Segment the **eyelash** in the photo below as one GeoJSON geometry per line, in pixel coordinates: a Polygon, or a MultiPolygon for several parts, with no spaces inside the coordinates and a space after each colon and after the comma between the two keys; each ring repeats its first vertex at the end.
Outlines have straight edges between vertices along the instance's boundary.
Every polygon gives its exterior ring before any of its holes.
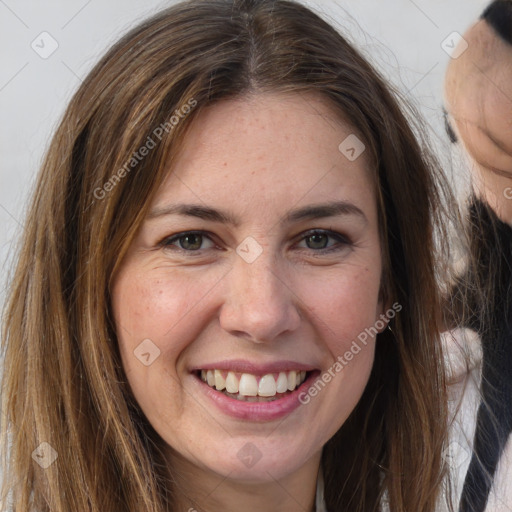
{"type": "MultiPolygon", "coordinates": [[[[331,247],[320,249],[316,249],[306,248],[318,254],[327,254],[339,251],[354,244],[346,237],[338,233],[329,230],[313,229],[304,233],[299,241],[315,235],[325,235],[338,241],[338,244],[331,247]]],[[[215,244],[208,232],[197,230],[192,230],[178,233],[169,237],[167,237],[157,244],[160,247],[192,255],[194,253],[198,255],[207,249],[188,250],[174,245],[173,244],[183,238],[190,235],[198,235],[209,238],[215,244]]]]}

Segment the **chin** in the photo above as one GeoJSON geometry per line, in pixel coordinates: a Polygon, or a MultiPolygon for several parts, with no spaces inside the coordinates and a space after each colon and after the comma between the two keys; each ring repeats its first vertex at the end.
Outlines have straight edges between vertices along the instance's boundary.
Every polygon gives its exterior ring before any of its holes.
{"type": "Polygon", "coordinates": [[[307,453],[304,444],[292,441],[288,443],[282,439],[263,439],[255,437],[246,439],[232,440],[226,448],[221,447],[217,450],[209,452],[214,455],[211,459],[203,462],[209,469],[227,478],[243,483],[267,483],[284,478],[300,469],[310,457],[307,453]]]}

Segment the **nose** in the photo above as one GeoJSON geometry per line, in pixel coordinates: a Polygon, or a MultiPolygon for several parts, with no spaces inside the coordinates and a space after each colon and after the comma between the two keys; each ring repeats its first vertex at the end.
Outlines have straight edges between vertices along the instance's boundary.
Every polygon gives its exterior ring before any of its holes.
{"type": "Polygon", "coordinates": [[[237,258],[231,271],[226,277],[227,281],[227,294],[220,313],[220,325],[226,331],[235,336],[244,338],[256,343],[263,343],[270,342],[287,332],[292,332],[300,326],[301,317],[297,308],[300,300],[294,292],[292,284],[264,252],[253,263],[248,263],[241,258],[237,258]]]}

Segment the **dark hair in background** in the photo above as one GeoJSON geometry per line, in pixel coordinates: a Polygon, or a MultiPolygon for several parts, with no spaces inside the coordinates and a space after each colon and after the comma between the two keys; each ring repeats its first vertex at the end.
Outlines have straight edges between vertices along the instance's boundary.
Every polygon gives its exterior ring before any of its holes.
{"type": "MultiPolygon", "coordinates": [[[[479,333],[483,352],[481,394],[482,400],[478,409],[472,456],[464,483],[458,512],[484,512],[499,461],[512,430],[512,228],[498,218],[490,206],[473,196],[469,207],[469,234],[470,256],[467,274],[456,284],[453,295],[459,314],[457,321],[479,333]]],[[[485,9],[481,16],[493,29],[497,36],[512,45],[512,0],[496,0],[485,9]]],[[[445,116],[445,126],[451,142],[458,141],[445,116]]]]}
{"type": "Polygon", "coordinates": [[[503,40],[512,45],[512,0],[496,0],[489,5],[484,11],[480,18],[485,20],[503,40]]]}

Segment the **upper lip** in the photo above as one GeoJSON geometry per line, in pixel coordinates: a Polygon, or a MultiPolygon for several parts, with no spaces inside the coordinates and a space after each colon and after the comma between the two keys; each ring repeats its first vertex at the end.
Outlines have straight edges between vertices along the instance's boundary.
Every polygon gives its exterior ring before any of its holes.
{"type": "Polygon", "coordinates": [[[212,363],[206,363],[203,365],[198,365],[191,368],[192,372],[200,370],[213,370],[215,369],[229,371],[233,371],[239,373],[248,373],[256,375],[262,375],[296,370],[303,371],[310,371],[318,369],[311,365],[288,360],[283,360],[265,363],[256,363],[245,360],[235,359],[237,360],[225,360],[212,363]]]}

